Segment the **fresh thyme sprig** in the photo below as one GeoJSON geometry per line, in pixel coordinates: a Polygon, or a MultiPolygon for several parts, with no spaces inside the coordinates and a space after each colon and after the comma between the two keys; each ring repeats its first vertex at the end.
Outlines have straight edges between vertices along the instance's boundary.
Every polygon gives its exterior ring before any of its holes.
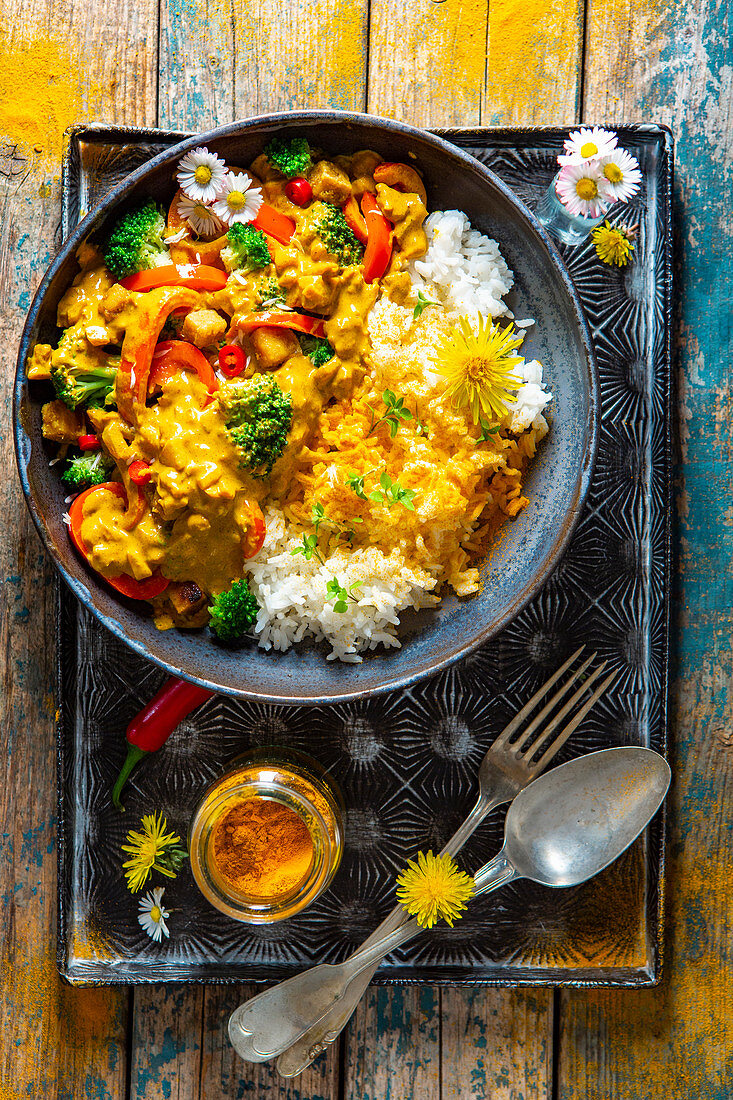
{"type": "Polygon", "coordinates": [[[363,475],[359,475],[354,472],[349,472],[346,478],[345,484],[354,492],[357,497],[364,500],[368,500],[364,487],[365,480],[368,474],[363,475]]]}
{"type": "Polygon", "coordinates": [[[369,497],[373,501],[385,504],[390,508],[397,504],[401,504],[409,510],[416,510],[413,501],[415,494],[414,490],[404,488],[398,480],[393,482],[385,471],[380,477],[379,482],[381,488],[375,488],[370,492],[369,497]]]}
{"type": "Polygon", "coordinates": [[[303,555],[306,561],[310,561],[314,557],[319,561],[321,565],[326,565],[318,549],[317,540],[317,532],[309,535],[303,534],[302,539],[302,544],[291,550],[290,552],[292,556],[303,555]]]}
{"type": "Polygon", "coordinates": [[[489,441],[489,437],[497,435],[499,433],[500,429],[499,425],[491,426],[482,417],[480,420],[481,434],[476,441],[477,443],[489,441]]]}
{"type": "Polygon", "coordinates": [[[420,434],[427,434],[426,426],[419,420],[417,416],[404,406],[404,399],[396,396],[394,392],[386,388],[382,395],[382,399],[386,410],[382,416],[375,420],[375,411],[370,407],[372,419],[367,437],[384,421],[389,426],[390,436],[394,440],[399,428],[400,422],[414,420],[420,434]]]}
{"type": "Polygon", "coordinates": [[[345,613],[348,608],[348,601],[359,602],[353,592],[361,586],[363,582],[359,580],[350,585],[348,589],[342,586],[338,579],[334,577],[326,584],[327,594],[327,599],[334,602],[334,611],[341,613],[345,613]]]}

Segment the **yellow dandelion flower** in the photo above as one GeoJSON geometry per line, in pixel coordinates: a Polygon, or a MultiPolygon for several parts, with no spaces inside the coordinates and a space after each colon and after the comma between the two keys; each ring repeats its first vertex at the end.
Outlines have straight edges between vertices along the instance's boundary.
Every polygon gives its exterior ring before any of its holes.
{"type": "Polygon", "coordinates": [[[129,842],[121,847],[123,852],[131,853],[132,858],[123,863],[128,887],[133,893],[141,889],[153,869],[157,870],[169,878],[174,878],[188,854],[185,849],[177,847],[181,842],[181,838],[173,832],[167,833],[167,821],[162,813],[142,816],[142,832],[131,830],[125,839],[129,842]]]}
{"type": "Polygon", "coordinates": [[[521,345],[523,337],[515,332],[511,324],[503,330],[485,318],[480,317],[477,332],[465,315],[437,350],[434,362],[435,370],[448,380],[447,391],[455,407],[469,406],[476,425],[483,416],[498,421],[507,413],[506,403],[523,382],[512,370],[522,361],[522,357],[512,353],[521,345]]]}
{"type": "Polygon", "coordinates": [[[455,920],[460,918],[468,900],[474,892],[474,880],[459,869],[450,855],[435,855],[430,851],[418,853],[417,861],[409,860],[408,866],[397,878],[397,896],[400,903],[410,914],[415,916],[422,927],[431,928],[440,917],[452,926],[455,920]]]}
{"type": "Polygon", "coordinates": [[[625,226],[613,227],[610,222],[606,219],[603,224],[592,230],[591,234],[598,257],[606,264],[620,266],[625,266],[628,262],[635,247],[633,241],[635,231],[625,226]]]}

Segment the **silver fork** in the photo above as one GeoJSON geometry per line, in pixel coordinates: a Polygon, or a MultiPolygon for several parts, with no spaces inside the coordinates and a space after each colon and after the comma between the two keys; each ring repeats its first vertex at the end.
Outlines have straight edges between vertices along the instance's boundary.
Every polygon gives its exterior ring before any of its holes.
{"type": "MultiPolygon", "coordinates": [[[[551,741],[554,732],[603,672],[606,662],[591,672],[559,710],[552,714],[593,661],[595,654],[585,659],[552,696],[516,739],[512,739],[548,692],[579,658],[585,647],[581,646],[542,686],[499,735],[483,758],[479,773],[479,795],[474,808],[441,852],[454,856],[461,849],[480,824],[495,807],[510,801],[542,772],[576,728],[585,715],[605,691],[615,674],[607,677],[585,701],[551,741]]],[[[235,1048],[249,1061],[261,1061],[279,1055],[276,1068],[283,1077],[296,1076],[336,1039],[350,1018],[378,966],[378,962],[353,978],[343,996],[331,1010],[306,1031],[296,1028],[290,1046],[286,1041],[289,1026],[285,1020],[280,1040],[257,1033],[257,1019],[269,995],[276,997],[275,986],[235,1009],[230,1020],[229,1031],[235,1048]]],[[[407,921],[406,911],[398,904],[359,950],[375,942],[407,921]]]]}

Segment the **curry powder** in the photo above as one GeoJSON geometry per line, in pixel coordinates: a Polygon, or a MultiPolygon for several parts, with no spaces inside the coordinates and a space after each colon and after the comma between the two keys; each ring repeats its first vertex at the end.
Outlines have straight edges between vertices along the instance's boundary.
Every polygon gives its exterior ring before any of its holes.
{"type": "Polygon", "coordinates": [[[310,869],[313,857],[313,842],[307,825],[295,811],[272,799],[250,798],[231,807],[217,822],[213,839],[214,859],[219,872],[238,892],[265,901],[290,893],[304,880],[310,869]]]}

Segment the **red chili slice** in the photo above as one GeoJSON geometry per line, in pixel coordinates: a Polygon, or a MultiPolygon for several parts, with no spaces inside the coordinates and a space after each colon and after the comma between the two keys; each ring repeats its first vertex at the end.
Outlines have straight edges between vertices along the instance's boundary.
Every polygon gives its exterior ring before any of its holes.
{"type": "Polygon", "coordinates": [[[128,469],[129,476],[132,482],[138,486],[143,486],[151,482],[151,468],[149,464],[142,460],[135,460],[130,465],[128,469]]]}
{"type": "Polygon", "coordinates": [[[231,378],[239,376],[246,367],[246,357],[242,348],[236,345],[231,344],[223,346],[218,353],[219,368],[225,376],[231,378]]]}
{"type": "Polygon", "coordinates": [[[223,270],[208,265],[198,264],[171,264],[138,272],[120,281],[121,285],[131,291],[143,293],[164,286],[178,286],[201,291],[216,291],[224,288],[228,276],[223,270]]]}
{"type": "Polygon", "coordinates": [[[359,208],[356,198],[352,195],[342,208],[345,219],[349,227],[357,238],[362,244],[366,245],[368,236],[367,224],[359,208]]]}
{"type": "Polygon", "coordinates": [[[100,450],[101,446],[100,442],[97,436],[93,434],[85,434],[79,436],[77,442],[81,451],[96,451],[100,450]]]}
{"type": "Polygon", "coordinates": [[[256,502],[250,502],[251,519],[251,523],[242,544],[242,550],[244,559],[250,558],[257,554],[262,547],[265,538],[266,528],[264,517],[261,509],[256,502]]]}
{"type": "MultiPolygon", "coordinates": [[[[127,496],[123,486],[117,482],[109,482],[89,488],[74,498],[69,509],[69,534],[74,545],[83,558],[89,563],[89,550],[81,536],[84,503],[93,494],[103,492],[112,493],[127,504],[127,496]]],[[[142,600],[149,599],[160,594],[168,587],[169,580],[157,572],[141,582],[125,574],[114,577],[103,576],[104,580],[118,591],[129,598],[142,600]]]]}
{"type": "Polygon", "coordinates": [[[311,200],[313,196],[313,190],[308,180],[303,177],[297,177],[289,181],[285,186],[284,190],[287,197],[291,202],[300,207],[305,207],[311,200]]]}

